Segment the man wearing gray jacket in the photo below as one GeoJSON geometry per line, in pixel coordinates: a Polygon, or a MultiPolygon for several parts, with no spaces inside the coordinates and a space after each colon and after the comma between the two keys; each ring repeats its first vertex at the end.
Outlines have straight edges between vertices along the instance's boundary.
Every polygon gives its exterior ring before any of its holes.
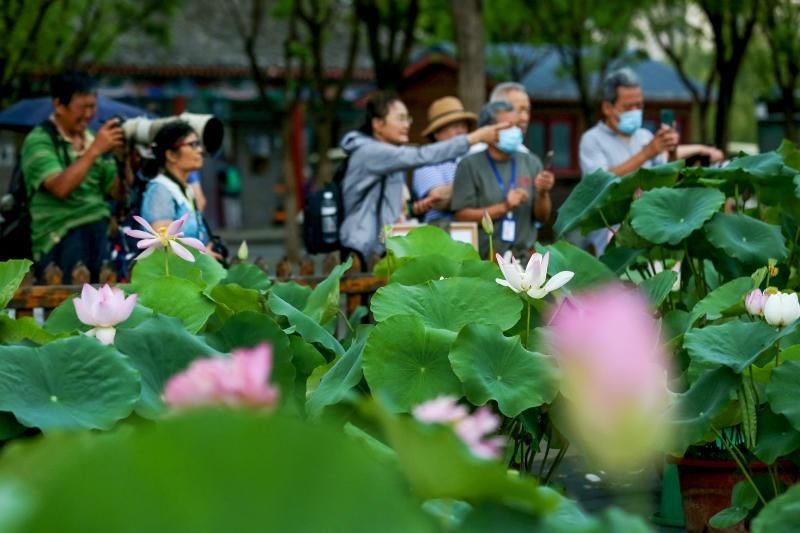
{"type": "MultiPolygon", "coordinates": [[[[368,100],[366,121],[360,130],[347,133],[341,141],[341,147],[349,156],[347,171],[342,184],[345,218],[340,229],[340,240],[346,252],[357,252],[363,262],[374,254],[383,255],[384,246],[379,237],[383,226],[396,223],[403,212],[403,187],[405,183],[405,172],[421,166],[439,163],[465,155],[471,145],[481,142],[496,143],[498,136],[498,131],[509,127],[510,123],[502,123],[477,129],[470,134],[460,135],[446,141],[416,147],[406,146],[411,118],[406,107],[397,96],[384,93],[377,93],[368,100]]],[[[433,202],[435,198],[425,199],[421,205],[422,209],[429,208],[424,202],[433,202]]]]}

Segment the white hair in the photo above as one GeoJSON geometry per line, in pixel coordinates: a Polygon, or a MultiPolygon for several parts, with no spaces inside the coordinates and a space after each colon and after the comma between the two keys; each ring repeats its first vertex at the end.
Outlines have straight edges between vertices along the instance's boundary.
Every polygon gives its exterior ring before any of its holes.
{"type": "Polygon", "coordinates": [[[489,100],[490,102],[501,101],[509,101],[508,94],[515,91],[519,91],[527,95],[527,91],[523,84],[516,82],[504,82],[497,85],[491,92],[489,100]]]}

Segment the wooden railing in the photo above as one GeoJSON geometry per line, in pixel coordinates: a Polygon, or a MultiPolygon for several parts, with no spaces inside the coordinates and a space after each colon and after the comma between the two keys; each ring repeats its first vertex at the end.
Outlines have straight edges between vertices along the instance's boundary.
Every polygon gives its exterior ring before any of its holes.
{"type": "MultiPolygon", "coordinates": [[[[46,314],[71,296],[80,293],[83,284],[62,285],[60,271],[45,277],[50,282],[46,285],[32,285],[32,279],[27,279],[17,291],[7,307],[14,310],[17,316],[31,316],[35,308],[42,308],[46,314]]],[[[374,276],[370,273],[360,273],[360,265],[355,265],[340,279],[340,293],[345,297],[348,316],[360,305],[367,305],[372,294],[386,284],[386,278],[374,276]]],[[[315,262],[307,257],[295,265],[284,259],[275,266],[275,274],[268,277],[274,282],[293,281],[302,285],[315,286],[324,279],[338,263],[338,257],[328,256],[323,263],[321,273],[316,273],[315,262]]],[[[88,280],[88,271],[84,272],[85,266],[79,265],[72,271],[73,280],[80,281],[88,280]]],[[[116,283],[116,276],[101,276],[101,282],[116,283]]],[[[256,260],[255,264],[269,274],[269,267],[261,260],[256,260]]]]}

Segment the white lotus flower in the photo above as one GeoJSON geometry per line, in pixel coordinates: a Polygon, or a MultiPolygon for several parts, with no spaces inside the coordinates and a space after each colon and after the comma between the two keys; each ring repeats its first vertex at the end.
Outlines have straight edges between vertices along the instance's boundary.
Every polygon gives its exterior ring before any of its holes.
{"type": "Polygon", "coordinates": [[[510,288],[517,293],[524,293],[537,300],[543,298],[549,293],[563,286],[573,278],[575,272],[565,271],[557,273],[546,281],[549,256],[549,252],[543,256],[538,253],[533,253],[524,271],[516,259],[512,257],[511,262],[507,262],[500,254],[496,254],[496,259],[505,279],[496,279],[496,283],[510,288]]]}
{"type": "Polygon", "coordinates": [[[800,318],[800,304],[798,301],[797,293],[777,293],[769,296],[764,307],[764,317],[768,324],[775,326],[786,326],[791,324],[800,318]]]}

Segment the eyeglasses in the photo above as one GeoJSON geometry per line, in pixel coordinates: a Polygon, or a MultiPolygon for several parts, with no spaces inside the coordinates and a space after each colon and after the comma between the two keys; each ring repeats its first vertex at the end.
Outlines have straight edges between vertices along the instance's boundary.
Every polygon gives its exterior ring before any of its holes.
{"type": "Polygon", "coordinates": [[[202,148],[202,143],[198,140],[193,140],[195,141],[183,142],[178,143],[172,148],[176,150],[184,146],[188,146],[195,150],[202,148]]]}
{"type": "Polygon", "coordinates": [[[387,120],[391,119],[397,122],[404,123],[409,125],[413,124],[413,117],[412,117],[408,115],[400,115],[398,116],[386,116],[387,120]]]}

